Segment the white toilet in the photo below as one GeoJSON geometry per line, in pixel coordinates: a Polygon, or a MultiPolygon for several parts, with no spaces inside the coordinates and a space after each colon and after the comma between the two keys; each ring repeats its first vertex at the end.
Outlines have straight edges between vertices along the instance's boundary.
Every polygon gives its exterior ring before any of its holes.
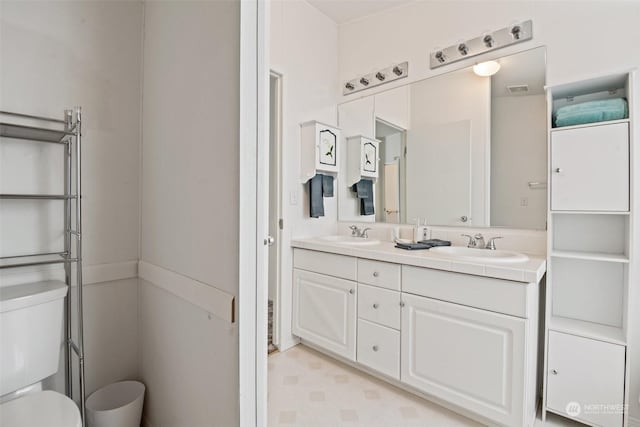
{"type": "Polygon", "coordinates": [[[66,284],[59,281],[48,281],[36,283],[0,288],[0,426],[5,427],[82,427],[80,412],[75,403],[64,395],[54,391],[43,391],[41,381],[58,371],[63,328],[64,298],[67,292],[66,284]]]}

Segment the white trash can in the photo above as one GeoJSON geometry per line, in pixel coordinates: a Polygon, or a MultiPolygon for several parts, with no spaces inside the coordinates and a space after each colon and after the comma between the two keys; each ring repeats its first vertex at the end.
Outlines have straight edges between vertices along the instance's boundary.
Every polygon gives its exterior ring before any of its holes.
{"type": "Polygon", "coordinates": [[[89,427],[140,427],[145,391],[145,386],[141,382],[135,381],[123,381],[107,385],[99,389],[90,395],[86,402],[86,414],[89,427]]]}

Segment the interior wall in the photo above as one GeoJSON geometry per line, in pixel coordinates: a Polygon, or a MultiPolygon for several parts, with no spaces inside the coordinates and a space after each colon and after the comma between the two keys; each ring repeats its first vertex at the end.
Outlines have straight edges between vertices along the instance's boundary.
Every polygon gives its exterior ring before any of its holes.
{"type": "MultiPolygon", "coordinates": [[[[640,46],[636,42],[640,37],[640,3],[631,1],[522,1],[514,2],[492,1],[450,2],[416,2],[340,26],[339,45],[340,82],[399,61],[409,60],[411,76],[400,81],[398,85],[473,65],[475,58],[434,70],[428,68],[428,54],[438,46],[447,46],[461,39],[475,37],[488,29],[502,28],[515,20],[533,19],[534,39],[485,56],[491,59],[539,46],[547,46],[547,84],[552,85],[637,67],[640,61],[640,46]],[[370,28],[385,29],[371,32],[370,28]],[[595,30],[599,37],[593,36],[595,30]]],[[[640,310],[635,310],[630,351],[631,364],[630,409],[632,425],[640,426],[640,331],[640,310]]],[[[640,290],[634,289],[631,307],[640,307],[640,290]]],[[[637,210],[640,185],[636,177],[633,186],[637,210]]],[[[635,149],[634,165],[640,164],[640,152],[635,149]]],[[[640,85],[636,84],[634,96],[636,100],[640,99],[640,85]]],[[[634,284],[637,285],[640,272],[637,268],[634,284]]],[[[636,237],[636,254],[640,245],[636,237]]],[[[386,89],[396,84],[392,83],[381,88],[386,89]]],[[[350,97],[341,97],[341,102],[347,101],[350,97]]],[[[637,108],[634,119],[640,119],[637,108]]],[[[634,144],[638,144],[637,131],[634,144]]]]}
{"type": "Polygon", "coordinates": [[[546,147],[541,141],[546,141],[546,95],[532,95],[530,96],[506,96],[492,98],[491,157],[491,172],[490,177],[491,187],[491,224],[514,228],[546,229],[546,211],[547,193],[546,188],[530,189],[528,182],[547,182],[545,175],[547,158],[546,147]]]}
{"type": "MultiPolygon", "coordinates": [[[[1,1],[0,6],[0,110],[62,118],[64,109],[80,105],[83,110],[83,149],[82,153],[84,297],[86,384],[88,393],[113,381],[136,378],[138,369],[137,287],[136,266],[138,256],[140,112],[143,7],[141,2],[1,1]]],[[[62,146],[4,139],[0,144],[0,192],[38,193],[63,191],[62,146]]],[[[47,249],[62,250],[62,202],[18,202],[3,200],[0,206],[0,252],[4,255],[32,252],[47,249]]],[[[9,286],[50,278],[65,279],[59,267],[1,270],[0,286],[9,286]]],[[[59,376],[50,383],[56,389],[62,383],[59,376]]]]}
{"type": "Polygon", "coordinates": [[[152,280],[141,280],[139,301],[141,346],[140,355],[141,377],[148,386],[144,417],[147,426],[206,425],[233,426],[239,423],[238,378],[238,328],[229,318],[205,308],[219,297],[231,299],[238,294],[238,273],[242,265],[238,257],[239,211],[239,163],[240,0],[204,2],[148,2],[145,6],[143,118],[142,206],[141,263],[157,273],[152,280]],[[189,293],[195,288],[212,298],[197,298],[198,293],[189,293]]]}
{"type": "MultiPolygon", "coordinates": [[[[284,229],[280,233],[280,244],[282,249],[281,266],[282,270],[280,300],[289,305],[292,297],[292,250],[289,243],[293,237],[335,234],[337,229],[337,197],[324,199],[325,216],[317,219],[309,217],[308,186],[300,182],[299,154],[300,138],[300,123],[315,120],[331,125],[337,125],[337,95],[335,91],[339,84],[337,79],[338,69],[338,29],[335,23],[303,0],[276,0],[271,3],[270,40],[270,61],[272,70],[282,74],[282,106],[283,110],[282,145],[282,183],[284,229]]],[[[281,332],[280,349],[286,349],[295,344],[291,331],[291,310],[285,305],[280,314],[281,332]]],[[[334,188],[340,185],[338,178],[334,184],[334,188]]]]}

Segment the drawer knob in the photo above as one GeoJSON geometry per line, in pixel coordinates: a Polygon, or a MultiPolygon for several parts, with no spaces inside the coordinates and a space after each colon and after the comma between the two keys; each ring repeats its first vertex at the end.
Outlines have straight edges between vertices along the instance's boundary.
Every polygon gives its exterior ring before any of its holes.
{"type": "Polygon", "coordinates": [[[379,348],[377,345],[374,345],[372,348],[374,352],[377,352],[379,348]]]}
{"type": "Polygon", "coordinates": [[[378,277],[379,275],[380,274],[376,271],[374,272],[373,273],[373,277],[378,277]]]}
{"type": "Polygon", "coordinates": [[[376,303],[374,303],[373,306],[374,309],[376,309],[380,306],[376,303]]]}
{"type": "Polygon", "coordinates": [[[560,168],[556,168],[555,171],[557,173],[561,173],[562,171],[562,169],[560,168]]]}
{"type": "Polygon", "coordinates": [[[405,305],[405,304],[402,300],[400,303],[400,307],[404,307],[405,305]]]}
{"type": "Polygon", "coordinates": [[[551,372],[553,375],[558,375],[558,371],[556,369],[552,369],[551,372]]]}
{"type": "Polygon", "coordinates": [[[353,295],[355,292],[355,290],[353,289],[349,289],[349,293],[353,295]]]}

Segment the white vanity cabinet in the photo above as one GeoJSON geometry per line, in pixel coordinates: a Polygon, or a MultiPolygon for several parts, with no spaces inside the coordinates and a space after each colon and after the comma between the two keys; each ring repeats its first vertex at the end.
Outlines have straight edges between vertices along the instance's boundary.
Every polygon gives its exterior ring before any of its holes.
{"type": "Polygon", "coordinates": [[[618,123],[616,124],[603,124],[566,130],[559,128],[551,132],[551,209],[555,211],[559,210],[574,211],[629,211],[629,123],[618,123]]]}
{"type": "Polygon", "coordinates": [[[357,286],[355,279],[356,260],[353,258],[330,254],[296,250],[294,254],[292,332],[299,337],[349,360],[356,360],[356,320],[357,286]]]}
{"type": "Polygon", "coordinates": [[[433,269],[304,249],[294,248],[294,269],[293,332],[306,343],[334,354],[358,367],[365,367],[388,381],[424,397],[449,406],[485,424],[514,427],[534,426],[537,397],[538,301],[538,283],[528,283],[433,269]]]}

